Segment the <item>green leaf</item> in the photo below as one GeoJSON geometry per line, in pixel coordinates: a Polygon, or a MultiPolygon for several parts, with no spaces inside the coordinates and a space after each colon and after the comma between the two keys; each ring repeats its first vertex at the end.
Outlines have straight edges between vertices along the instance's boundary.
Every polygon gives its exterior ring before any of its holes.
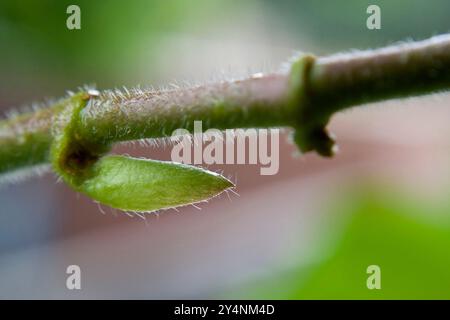
{"type": "Polygon", "coordinates": [[[155,160],[131,158],[117,155],[104,156],[95,163],[84,181],[76,187],[77,190],[106,205],[128,211],[145,212],[186,205],[213,197],[229,188],[234,187],[233,183],[219,174],[196,167],[172,162],[164,162],[155,160]]]}

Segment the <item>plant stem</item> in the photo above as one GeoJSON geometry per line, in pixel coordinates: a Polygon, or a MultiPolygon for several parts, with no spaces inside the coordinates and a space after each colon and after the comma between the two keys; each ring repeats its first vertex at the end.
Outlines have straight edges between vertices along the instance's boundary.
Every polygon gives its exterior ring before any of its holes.
{"type": "Polygon", "coordinates": [[[194,120],[201,121],[204,129],[213,128],[221,129],[245,127],[262,127],[285,126],[293,125],[296,121],[292,117],[292,109],[288,105],[289,82],[286,74],[273,74],[238,81],[213,84],[193,88],[177,89],[166,91],[146,91],[132,90],[127,93],[120,93],[106,92],[95,98],[82,110],[80,115],[81,121],[80,126],[81,134],[96,142],[103,143],[109,143],[146,138],[154,138],[170,136],[175,129],[182,128],[192,131],[194,127],[194,120]]]}
{"type": "Polygon", "coordinates": [[[182,128],[193,130],[194,119],[203,121],[203,128],[229,129],[233,128],[292,127],[296,129],[295,139],[302,151],[315,150],[324,155],[331,155],[333,143],[326,133],[325,127],[333,113],[349,107],[365,103],[399,97],[419,95],[450,88],[450,35],[442,35],[424,41],[398,44],[382,49],[348,53],[319,58],[304,56],[293,63],[289,72],[254,76],[244,80],[206,85],[198,87],[156,91],[152,90],[108,91],[93,96],[81,93],[60,102],[51,107],[5,120],[0,122],[0,173],[27,166],[48,162],[50,145],[54,139],[53,126],[55,119],[65,107],[78,102],[83,95],[87,105],[80,111],[78,124],[75,131],[78,138],[87,149],[99,145],[108,146],[116,142],[146,138],[168,137],[175,129],[182,128]]]}
{"type": "Polygon", "coordinates": [[[425,94],[439,90],[448,90],[450,86],[450,33],[418,42],[404,43],[376,50],[369,51],[355,52],[345,55],[340,54],[328,57],[319,58],[311,74],[310,85],[310,95],[312,99],[321,109],[327,107],[327,112],[332,113],[351,106],[381,100],[425,94]]]}

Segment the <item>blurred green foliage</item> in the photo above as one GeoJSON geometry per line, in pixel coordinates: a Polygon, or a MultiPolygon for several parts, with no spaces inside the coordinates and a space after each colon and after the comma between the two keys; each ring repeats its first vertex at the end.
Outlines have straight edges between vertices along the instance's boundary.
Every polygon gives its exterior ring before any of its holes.
{"type": "Polygon", "coordinates": [[[321,263],[299,268],[273,278],[255,283],[235,293],[246,298],[283,299],[450,299],[450,203],[441,204],[422,201],[396,193],[387,192],[377,188],[363,188],[357,191],[353,191],[339,200],[339,204],[331,209],[331,213],[337,217],[351,217],[336,244],[331,244],[324,250],[326,257],[321,263]],[[381,269],[381,289],[368,290],[366,282],[369,275],[366,271],[369,265],[378,265],[381,269]]]}
{"type": "MultiPolygon", "coordinates": [[[[91,1],[85,0],[71,1],[67,0],[2,0],[0,4],[0,40],[2,47],[0,54],[0,65],[3,71],[3,80],[19,76],[25,83],[31,74],[38,74],[57,84],[62,77],[70,86],[72,78],[74,83],[104,81],[115,85],[119,76],[125,77],[140,69],[142,61],[136,59],[144,48],[148,56],[145,63],[151,66],[155,54],[159,53],[160,39],[169,34],[184,32],[187,26],[191,32],[197,27],[204,30],[222,20],[229,21],[231,27],[242,22],[229,20],[251,4],[269,14],[263,18],[265,25],[283,30],[294,38],[306,36],[318,44],[322,51],[382,45],[409,37],[424,38],[436,33],[448,32],[450,28],[448,16],[450,5],[449,0],[434,0],[432,5],[421,0],[346,0],[334,1],[290,0],[274,1],[270,0],[250,1],[198,0],[131,0],[124,2],[120,0],[91,1]],[[375,32],[366,29],[365,22],[367,18],[366,9],[369,4],[379,4],[382,8],[382,29],[375,32]],[[66,9],[72,3],[81,7],[82,29],[77,31],[69,30],[65,27],[67,16],[66,9]]],[[[292,49],[312,50],[312,48],[298,48],[296,43],[291,44],[292,49]]]]}
{"type": "MultiPolygon", "coordinates": [[[[1,0],[0,5],[0,69],[0,103],[7,105],[50,96],[61,96],[66,89],[73,90],[84,84],[97,84],[100,89],[140,84],[147,85],[158,83],[164,71],[157,65],[164,56],[164,41],[175,35],[189,34],[193,38],[210,37],[209,29],[221,24],[229,25],[231,31],[247,28],[245,17],[259,20],[262,35],[266,29],[274,33],[267,38],[272,45],[299,50],[313,51],[319,54],[345,49],[375,47],[410,37],[423,38],[450,30],[450,21],[447,16],[450,11],[450,2],[446,0],[434,0],[433,5],[421,0],[341,0],[337,1],[287,0],[274,1],[270,0],[131,0],[124,2],[120,0],[89,1],[49,0],[1,0]],[[382,29],[374,32],[365,28],[367,16],[366,9],[369,4],[379,4],[382,8],[382,29]],[[67,7],[72,4],[80,5],[81,11],[81,30],[70,30],[66,29],[67,7]],[[311,45],[304,47],[304,39],[308,39],[311,45]],[[277,34],[286,34],[286,37],[276,38],[277,34]]],[[[219,42],[221,35],[214,35],[219,42]]]]}
{"type": "Polygon", "coordinates": [[[26,83],[32,78],[43,78],[57,86],[61,78],[66,85],[103,81],[107,84],[122,85],[114,81],[121,75],[123,81],[138,68],[135,60],[144,47],[150,44],[154,45],[154,50],[147,50],[146,63],[151,66],[153,59],[152,53],[158,53],[158,40],[167,33],[181,31],[184,24],[192,24],[207,17],[209,10],[221,3],[217,1],[199,0],[195,1],[175,0],[162,1],[156,0],[132,0],[125,2],[118,0],[92,1],[84,0],[71,1],[65,0],[29,0],[17,1],[5,0],[0,2],[0,40],[3,45],[0,55],[0,65],[3,71],[2,79],[21,77],[22,82],[26,83]],[[71,3],[81,7],[81,30],[70,30],[66,28],[67,8],[71,3]]]}
{"type": "Polygon", "coordinates": [[[430,2],[421,0],[344,0],[328,1],[306,0],[286,0],[282,1],[264,0],[266,4],[272,8],[275,15],[282,16],[284,23],[288,25],[288,30],[295,30],[317,40],[323,47],[324,51],[345,50],[352,48],[362,48],[383,46],[389,43],[409,39],[418,39],[427,38],[435,34],[446,33],[450,31],[450,20],[448,16],[450,9],[450,0],[434,0],[430,2]],[[373,31],[366,28],[366,20],[368,16],[366,10],[369,5],[380,5],[382,26],[380,30],[373,31]]]}

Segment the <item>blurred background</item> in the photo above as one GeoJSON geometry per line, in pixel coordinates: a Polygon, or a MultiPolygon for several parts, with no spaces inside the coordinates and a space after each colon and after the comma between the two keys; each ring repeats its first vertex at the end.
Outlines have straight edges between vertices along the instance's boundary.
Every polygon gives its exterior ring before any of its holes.
{"type": "MultiPolygon", "coordinates": [[[[192,298],[311,299],[450,298],[450,93],[438,93],[429,96],[384,102],[340,113],[331,120],[330,129],[337,134],[340,151],[334,159],[323,159],[313,154],[296,157],[285,130],[280,141],[280,172],[273,176],[260,176],[258,165],[237,165],[215,166],[236,181],[238,195],[224,195],[196,208],[188,207],[147,216],[145,220],[99,206],[84,196],[75,193],[50,173],[18,183],[1,183],[0,188],[0,298],[192,298]],[[73,264],[81,267],[81,290],[67,290],[66,285],[66,267],[73,264]],[[368,265],[378,265],[381,269],[381,290],[367,290],[368,265]]],[[[450,1],[395,0],[283,1],[186,0],[24,1],[2,0],[0,4],[0,110],[3,118],[7,110],[65,94],[85,84],[95,84],[98,89],[128,86],[164,86],[175,82],[200,83],[235,78],[255,72],[276,70],[298,50],[322,55],[344,50],[373,48],[402,40],[421,39],[450,31],[450,1]],[[66,9],[71,3],[81,7],[81,30],[68,30],[66,9]],[[381,7],[381,30],[368,30],[366,9],[372,3],[381,7]]],[[[118,152],[166,160],[170,159],[170,149],[146,148],[135,146],[119,146],[118,152]]]]}

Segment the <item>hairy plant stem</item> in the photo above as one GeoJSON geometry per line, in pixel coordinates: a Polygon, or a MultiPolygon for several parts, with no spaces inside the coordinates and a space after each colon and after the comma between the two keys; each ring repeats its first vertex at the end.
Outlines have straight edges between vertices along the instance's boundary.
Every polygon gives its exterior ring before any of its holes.
{"type": "Polygon", "coordinates": [[[79,152],[97,155],[105,153],[112,144],[116,142],[146,138],[157,138],[171,135],[173,130],[180,128],[193,130],[194,119],[203,121],[203,129],[213,128],[222,129],[236,128],[291,127],[295,129],[294,139],[303,152],[314,150],[325,156],[332,156],[334,143],[327,133],[325,127],[333,113],[360,104],[392,98],[424,94],[439,90],[448,90],[450,86],[450,35],[442,35],[424,41],[398,44],[382,49],[348,53],[319,58],[308,55],[303,56],[294,61],[289,71],[265,75],[256,75],[244,80],[205,85],[200,87],[155,91],[138,90],[108,91],[97,94],[81,92],[44,109],[10,118],[0,122],[0,173],[43,163],[50,162],[50,148],[55,138],[55,123],[65,109],[83,102],[83,107],[78,110],[77,121],[73,124],[72,135],[79,152]]]}

